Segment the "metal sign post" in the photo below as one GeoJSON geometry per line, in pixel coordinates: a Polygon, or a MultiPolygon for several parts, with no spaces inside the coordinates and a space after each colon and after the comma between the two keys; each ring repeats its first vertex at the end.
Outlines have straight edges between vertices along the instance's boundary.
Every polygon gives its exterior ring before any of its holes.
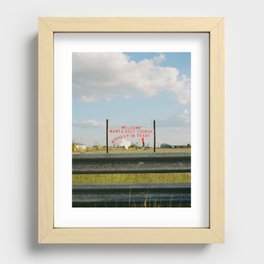
{"type": "Polygon", "coordinates": [[[154,152],[156,152],[156,124],[154,119],[153,121],[153,125],[154,139],[154,152]]]}
{"type": "Polygon", "coordinates": [[[108,147],[108,119],[106,119],[106,153],[108,153],[109,152],[108,147]]]}

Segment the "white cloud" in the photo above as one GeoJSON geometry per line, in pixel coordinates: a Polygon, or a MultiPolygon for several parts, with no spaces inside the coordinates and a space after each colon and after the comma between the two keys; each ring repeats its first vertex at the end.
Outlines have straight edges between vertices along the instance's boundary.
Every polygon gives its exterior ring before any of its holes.
{"type": "Polygon", "coordinates": [[[105,121],[98,121],[94,119],[89,119],[87,120],[83,120],[75,122],[73,124],[74,127],[83,128],[98,128],[105,127],[105,121]]]}
{"type": "Polygon", "coordinates": [[[158,64],[164,61],[166,60],[164,59],[166,59],[164,54],[160,54],[159,56],[154,56],[154,58],[149,61],[151,61],[155,64],[158,64]]]}
{"type": "Polygon", "coordinates": [[[73,53],[73,97],[88,103],[95,102],[101,100],[110,100],[114,97],[119,97],[127,99],[137,94],[140,94],[148,97],[157,95],[160,91],[167,91],[171,97],[180,103],[188,103],[190,100],[190,80],[180,74],[177,68],[160,66],[159,64],[167,58],[162,54],[151,59],[145,59],[138,62],[132,61],[129,57],[122,53],[73,53]]]}
{"type": "Polygon", "coordinates": [[[186,109],[185,109],[183,114],[180,115],[181,120],[183,121],[184,125],[189,125],[190,123],[190,114],[188,110],[186,109]]]}

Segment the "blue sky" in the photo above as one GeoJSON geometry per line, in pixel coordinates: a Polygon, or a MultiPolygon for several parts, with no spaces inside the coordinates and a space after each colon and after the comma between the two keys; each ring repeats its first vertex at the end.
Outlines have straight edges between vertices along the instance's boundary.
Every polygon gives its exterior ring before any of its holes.
{"type": "MultiPolygon", "coordinates": [[[[75,142],[83,143],[89,146],[96,144],[105,145],[105,120],[109,118],[109,128],[118,128],[121,124],[130,125],[137,125],[147,129],[152,128],[153,120],[156,120],[157,139],[158,147],[160,143],[179,144],[186,144],[191,143],[190,126],[190,117],[191,69],[191,53],[138,53],[73,53],[73,95],[72,108],[73,130],[73,138],[75,142]]],[[[153,146],[153,137],[145,139],[147,145],[153,146]]],[[[128,139],[133,142],[140,142],[140,138],[128,139]]],[[[110,135],[110,145],[112,136],[110,135]]]]}

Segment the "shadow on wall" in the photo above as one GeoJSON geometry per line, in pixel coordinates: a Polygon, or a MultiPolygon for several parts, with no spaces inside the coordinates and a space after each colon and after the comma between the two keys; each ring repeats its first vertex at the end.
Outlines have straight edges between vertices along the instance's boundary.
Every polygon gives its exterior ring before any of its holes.
{"type": "Polygon", "coordinates": [[[28,241],[30,249],[34,249],[37,244],[37,226],[38,216],[37,212],[38,206],[38,183],[37,179],[38,173],[38,43],[37,34],[34,34],[29,40],[26,47],[27,59],[26,64],[28,75],[26,79],[28,83],[24,86],[29,90],[27,91],[28,97],[27,112],[29,123],[27,126],[28,129],[27,134],[27,142],[31,142],[28,145],[27,154],[29,157],[28,161],[30,170],[27,176],[27,179],[25,183],[25,189],[27,197],[26,213],[24,214],[27,218],[25,222],[27,224],[26,228],[28,236],[28,241]]]}
{"type": "Polygon", "coordinates": [[[27,202],[25,216],[27,225],[25,229],[27,236],[27,240],[28,250],[33,254],[59,254],[68,255],[74,253],[85,255],[93,255],[98,256],[99,253],[103,253],[107,255],[112,254],[117,254],[120,256],[129,254],[135,251],[140,254],[148,255],[150,254],[154,255],[162,253],[172,255],[182,255],[191,253],[194,257],[203,253],[211,248],[206,245],[70,245],[38,245],[37,241],[38,231],[38,182],[37,178],[38,174],[38,88],[38,38],[36,33],[29,39],[26,52],[27,56],[28,77],[27,75],[28,84],[27,82],[25,86],[30,90],[27,91],[29,95],[27,109],[29,124],[27,124],[28,131],[27,136],[27,142],[29,142],[27,153],[29,157],[28,161],[30,170],[27,178],[25,182],[25,192],[27,196],[27,202]]]}

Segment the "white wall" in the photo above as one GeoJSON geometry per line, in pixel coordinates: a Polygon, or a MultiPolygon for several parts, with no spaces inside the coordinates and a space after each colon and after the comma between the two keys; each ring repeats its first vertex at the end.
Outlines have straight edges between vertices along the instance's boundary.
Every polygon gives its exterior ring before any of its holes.
{"type": "Polygon", "coordinates": [[[264,65],[264,33],[263,29],[264,18],[262,1],[229,1],[189,0],[182,1],[156,0],[144,1],[140,0],[126,1],[119,0],[113,1],[50,0],[40,1],[28,0],[20,1],[10,0],[1,2],[0,78],[1,82],[0,95],[0,109],[1,121],[0,138],[2,139],[0,155],[1,165],[1,178],[0,197],[1,209],[0,224],[1,228],[0,239],[0,263],[61,263],[65,264],[82,262],[95,263],[203,263],[263,263],[263,199],[264,174],[262,167],[264,162],[262,153],[264,129],[262,112],[264,112],[264,89],[263,85],[264,65]],[[89,246],[37,245],[37,20],[37,16],[226,16],[226,243],[222,245],[128,246],[89,246]]]}

